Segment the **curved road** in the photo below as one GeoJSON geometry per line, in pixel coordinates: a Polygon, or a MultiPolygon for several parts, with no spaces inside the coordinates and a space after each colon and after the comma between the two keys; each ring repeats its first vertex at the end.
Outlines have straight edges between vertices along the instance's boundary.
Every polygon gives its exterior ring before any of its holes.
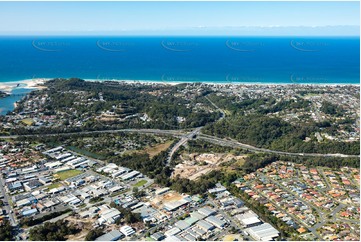
{"type": "Polygon", "coordinates": [[[251,145],[241,143],[237,141],[229,139],[225,139],[200,133],[200,129],[203,127],[199,127],[189,132],[185,130],[171,130],[149,129],[126,129],[112,130],[90,131],[86,131],[67,133],[47,134],[25,135],[18,135],[0,136],[0,139],[12,138],[13,139],[24,137],[31,138],[31,137],[64,136],[86,134],[108,133],[129,132],[141,133],[156,134],[163,134],[172,135],[177,137],[181,137],[181,139],[171,150],[170,154],[173,155],[177,149],[195,135],[198,135],[197,138],[219,145],[237,148],[241,148],[256,152],[260,152],[294,156],[309,157],[329,157],[352,158],[358,158],[361,156],[359,155],[333,154],[307,153],[296,153],[273,150],[263,148],[259,148],[251,145]]]}

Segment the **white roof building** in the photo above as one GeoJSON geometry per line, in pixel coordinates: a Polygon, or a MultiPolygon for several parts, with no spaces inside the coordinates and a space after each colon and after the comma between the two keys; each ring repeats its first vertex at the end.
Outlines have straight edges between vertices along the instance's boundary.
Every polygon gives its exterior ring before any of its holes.
{"type": "Polygon", "coordinates": [[[132,171],[126,174],[121,176],[120,178],[123,180],[127,180],[133,178],[141,173],[137,171],[132,171]]]}
{"type": "Polygon", "coordinates": [[[130,236],[134,234],[135,232],[135,230],[131,227],[126,225],[122,227],[121,226],[120,231],[126,236],[130,236]]]}
{"type": "Polygon", "coordinates": [[[102,209],[104,210],[100,212],[100,218],[98,219],[98,223],[101,224],[107,223],[110,224],[116,223],[114,222],[119,218],[121,213],[116,209],[114,208],[110,208],[112,209],[102,209]]]}
{"type": "Polygon", "coordinates": [[[226,222],[214,216],[210,216],[205,219],[205,220],[210,223],[217,227],[218,228],[223,228],[226,224],[226,222]]]}
{"type": "Polygon", "coordinates": [[[49,162],[43,165],[49,168],[54,168],[58,167],[62,165],[62,163],[58,161],[54,161],[56,162],[49,162]]]}
{"type": "Polygon", "coordinates": [[[249,211],[242,214],[239,214],[235,216],[240,222],[243,225],[247,227],[248,227],[262,223],[259,219],[257,215],[253,211],[249,210],[249,211]]]}
{"type": "Polygon", "coordinates": [[[166,211],[171,211],[175,210],[184,205],[190,202],[184,198],[181,199],[176,201],[168,202],[164,204],[164,209],[168,210],[166,211]]]}
{"type": "Polygon", "coordinates": [[[257,241],[270,241],[279,236],[279,231],[277,230],[272,226],[268,223],[265,223],[263,224],[249,228],[247,230],[252,238],[253,238],[257,241]]]}
{"type": "Polygon", "coordinates": [[[170,229],[164,233],[166,237],[170,237],[175,235],[179,233],[180,232],[182,231],[177,227],[173,227],[175,228],[170,229]]]}
{"type": "Polygon", "coordinates": [[[216,214],[216,211],[208,207],[203,207],[199,209],[198,208],[198,212],[201,214],[202,214],[207,217],[208,216],[216,214]]]}

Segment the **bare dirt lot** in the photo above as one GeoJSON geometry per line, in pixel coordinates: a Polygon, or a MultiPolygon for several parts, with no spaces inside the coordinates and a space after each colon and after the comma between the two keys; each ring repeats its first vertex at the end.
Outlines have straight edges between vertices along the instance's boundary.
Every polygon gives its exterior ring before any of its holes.
{"type": "Polygon", "coordinates": [[[170,191],[163,195],[159,195],[157,196],[151,201],[152,205],[158,208],[162,208],[164,204],[165,203],[175,201],[182,199],[183,197],[182,195],[174,191],[170,191]]]}
{"type": "Polygon", "coordinates": [[[161,152],[167,150],[169,147],[173,142],[171,139],[170,141],[168,141],[164,143],[156,145],[151,147],[147,147],[145,150],[145,152],[149,154],[150,158],[152,158],[157,155],[161,152]]]}
{"type": "Polygon", "coordinates": [[[95,219],[86,218],[84,219],[78,218],[71,216],[70,216],[65,219],[66,220],[73,224],[75,224],[82,230],[78,233],[73,235],[69,235],[68,238],[68,240],[73,241],[84,241],[86,236],[90,230],[94,229],[93,224],[95,220],[95,219]]]}
{"type": "Polygon", "coordinates": [[[182,154],[180,157],[182,163],[177,165],[174,170],[172,176],[176,176],[178,175],[183,178],[187,178],[191,180],[194,180],[203,175],[213,170],[219,169],[221,164],[226,162],[230,162],[232,160],[240,164],[244,162],[244,156],[236,156],[232,154],[228,154],[220,153],[216,154],[206,153],[200,154],[193,153],[189,154],[182,154]]]}

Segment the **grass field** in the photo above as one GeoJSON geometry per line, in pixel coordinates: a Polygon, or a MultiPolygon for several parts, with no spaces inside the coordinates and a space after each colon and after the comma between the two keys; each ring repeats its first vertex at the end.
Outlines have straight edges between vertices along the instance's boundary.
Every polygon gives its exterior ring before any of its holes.
{"type": "Polygon", "coordinates": [[[34,120],[29,118],[26,119],[21,120],[21,122],[23,122],[25,124],[29,126],[33,124],[34,122],[34,120]]]}
{"type": "Polygon", "coordinates": [[[146,184],[148,182],[145,180],[141,180],[137,182],[134,186],[135,187],[140,187],[146,184]]]}
{"type": "Polygon", "coordinates": [[[169,147],[173,142],[173,140],[169,140],[171,141],[168,141],[162,144],[159,144],[155,146],[151,147],[147,147],[145,150],[145,152],[149,154],[150,158],[152,158],[157,155],[161,152],[167,150],[169,147]]]}
{"type": "Polygon", "coordinates": [[[56,183],[54,183],[48,186],[47,186],[49,190],[54,188],[58,188],[58,187],[62,186],[62,184],[58,182],[56,183]]]}
{"type": "Polygon", "coordinates": [[[41,144],[43,143],[41,143],[36,142],[29,145],[34,148],[35,147],[41,144]]]}
{"type": "Polygon", "coordinates": [[[77,170],[73,169],[75,170],[70,170],[58,172],[59,173],[54,174],[54,176],[62,181],[80,174],[84,172],[81,172],[83,171],[77,170]]]}
{"type": "Polygon", "coordinates": [[[67,146],[66,148],[71,150],[75,152],[83,155],[86,156],[96,159],[102,160],[105,159],[102,155],[96,154],[91,152],[84,149],[81,149],[77,147],[71,146],[67,146]]]}

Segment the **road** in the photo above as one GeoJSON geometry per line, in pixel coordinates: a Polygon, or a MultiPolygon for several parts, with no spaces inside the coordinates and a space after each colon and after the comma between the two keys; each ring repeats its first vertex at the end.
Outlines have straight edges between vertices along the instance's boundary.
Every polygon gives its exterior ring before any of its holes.
{"type": "Polygon", "coordinates": [[[169,153],[167,161],[167,166],[169,166],[175,152],[190,139],[191,139],[195,136],[198,135],[202,127],[198,127],[191,132],[186,134],[181,137],[180,141],[177,142],[172,148],[169,153]]]}
{"type": "Polygon", "coordinates": [[[331,154],[309,153],[296,153],[280,151],[267,149],[265,148],[260,148],[250,145],[241,143],[237,141],[230,139],[224,139],[214,136],[212,136],[204,134],[199,134],[197,139],[207,140],[205,141],[223,146],[227,146],[237,148],[242,148],[251,151],[269,153],[277,154],[282,155],[296,156],[307,157],[330,157],[351,158],[358,158],[361,156],[359,155],[355,155],[335,154],[331,154]]]}
{"type": "MultiPolygon", "coordinates": [[[[257,152],[269,153],[283,155],[295,156],[306,157],[328,157],[351,158],[358,158],[361,156],[359,155],[333,154],[307,153],[296,153],[280,151],[257,147],[239,142],[235,140],[230,139],[226,139],[214,136],[204,134],[200,133],[200,129],[203,127],[199,127],[188,133],[186,130],[171,130],[149,129],[123,129],[111,130],[89,131],[84,131],[68,133],[47,134],[25,135],[18,135],[0,136],[0,139],[4,139],[8,138],[15,139],[23,137],[28,138],[38,137],[61,136],[81,135],[88,134],[107,133],[130,132],[138,133],[155,134],[161,134],[172,135],[177,137],[181,137],[181,141],[176,144],[178,148],[186,142],[195,134],[199,134],[197,138],[216,144],[223,146],[246,149],[250,151],[257,152]]],[[[178,149],[174,149],[173,154],[178,149]]]]}
{"type": "Polygon", "coordinates": [[[17,222],[14,216],[13,211],[13,210],[10,205],[10,200],[8,195],[5,190],[5,182],[3,178],[2,174],[0,174],[0,192],[4,197],[4,203],[7,204],[3,206],[3,209],[5,209],[7,214],[8,214],[10,222],[12,226],[17,226],[17,222]]]}
{"type": "MultiPolygon", "coordinates": [[[[178,149],[183,145],[188,142],[189,139],[191,139],[199,134],[200,134],[200,132],[203,127],[203,126],[195,128],[192,132],[184,134],[181,138],[179,142],[178,142],[174,145],[169,153],[167,161],[167,166],[169,166],[173,157],[173,156],[178,149]]],[[[221,116],[217,121],[217,122],[225,118],[225,112],[221,109],[215,104],[206,96],[205,97],[211,104],[214,107],[220,112],[221,112],[221,116]]]]}
{"type": "Polygon", "coordinates": [[[221,116],[219,120],[217,121],[219,121],[225,118],[226,114],[225,114],[224,110],[223,110],[220,108],[215,104],[206,96],[205,97],[212,105],[213,106],[221,113],[221,116]]]}
{"type": "Polygon", "coordinates": [[[16,135],[0,136],[0,139],[15,139],[24,137],[25,138],[47,137],[58,136],[65,136],[80,135],[108,133],[130,132],[142,133],[157,134],[166,134],[176,136],[180,136],[184,135],[184,130],[170,130],[150,129],[117,129],[115,130],[107,130],[87,131],[72,132],[66,133],[57,133],[41,134],[21,135],[16,135]]]}

